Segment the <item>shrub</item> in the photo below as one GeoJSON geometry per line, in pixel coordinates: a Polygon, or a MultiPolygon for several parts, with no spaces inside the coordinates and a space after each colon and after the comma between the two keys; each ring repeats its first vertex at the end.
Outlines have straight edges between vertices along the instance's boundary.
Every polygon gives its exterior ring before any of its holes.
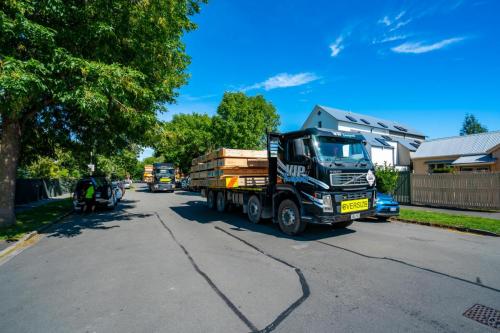
{"type": "Polygon", "coordinates": [[[386,193],[393,194],[397,186],[399,176],[399,172],[393,167],[386,164],[382,166],[378,165],[376,167],[375,173],[377,181],[377,190],[382,193],[386,193]]]}

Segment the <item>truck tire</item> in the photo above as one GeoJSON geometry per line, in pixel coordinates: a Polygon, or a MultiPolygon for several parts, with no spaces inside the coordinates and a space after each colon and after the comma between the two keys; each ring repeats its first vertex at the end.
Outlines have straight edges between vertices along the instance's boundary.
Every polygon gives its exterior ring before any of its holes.
{"type": "Polygon", "coordinates": [[[278,211],[278,220],[280,228],[284,233],[291,236],[300,234],[306,228],[307,222],[302,220],[300,216],[300,212],[296,204],[293,200],[289,199],[285,199],[280,203],[278,211]]]}
{"type": "Polygon", "coordinates": [[[216,198],[216,193],[213,191],[209,191],[207,195],[207,204],[208,208],[213,209],[217,208],[216,207],[216,202],[215,204],[216,198]]]}
{"type": "Polygon", "coordinates": [[[255,224],[259,223],[261,219],[262,209],[262,205],[260,200],[257,195],[252,195],[249,199],[247,205],[247,213],[249,221],[255,224]]]}
{"type": "Polygon", "coordinates": [[[340,222],[332,224],[332,227],[335,229],[341,229],[349,227],[354,221],[343,221],[345,222],[340,222]]]}
{"type": "Polygon", "coordinates": [[[224,192],[221,191],[217,193],[216,200],[216,208],[218,212],[225,212],[227,208],[227,202],[225,198],[224,192]]]}

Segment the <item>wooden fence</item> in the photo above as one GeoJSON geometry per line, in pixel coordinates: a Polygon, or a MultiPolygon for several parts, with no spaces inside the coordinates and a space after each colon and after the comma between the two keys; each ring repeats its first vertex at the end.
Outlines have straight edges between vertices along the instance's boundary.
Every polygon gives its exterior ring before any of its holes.
{"type": "Polygon", "coordinates": [[[469,209],[500,210],[500,173],[486,174],[465,174],[451,174],[411,175],[411,203],[417,205],[460,208],[469,209]]]}

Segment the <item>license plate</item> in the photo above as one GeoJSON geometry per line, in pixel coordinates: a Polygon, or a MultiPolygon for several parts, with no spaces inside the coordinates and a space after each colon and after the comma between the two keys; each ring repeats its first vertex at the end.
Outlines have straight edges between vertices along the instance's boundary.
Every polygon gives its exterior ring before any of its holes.
{"type": "Polygon", "coordinates": [[[391,207],[390,210],[391,212],[395,212],[398,210],[394,207],[391,207]]]}
{"type": "Polygon", "coordinates": [[[359,213],[355,213],[357,214],[351,214],[351,218],[352,220],[357,219],[359,219],[361,214],[359,213]]]}
{"type": "Polygon", "coordinates": [[[341,213],[346,213],[359,211],[368,210],[368,198],[364,198],[364,199],[353,200],[343,201],[341,203],[341,213]]]}

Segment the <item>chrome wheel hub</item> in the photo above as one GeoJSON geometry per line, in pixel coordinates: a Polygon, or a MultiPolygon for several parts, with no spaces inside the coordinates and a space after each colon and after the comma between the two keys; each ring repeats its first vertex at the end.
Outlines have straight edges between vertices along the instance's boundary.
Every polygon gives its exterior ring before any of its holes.
{"type": "Polygon", "coordinates": [[[283,222],[284,225],[289,226],[294,225],[296,222],[296,218],[294,210],[290,208],[284,208],[281,214],[281,218],[283,222]]]}

